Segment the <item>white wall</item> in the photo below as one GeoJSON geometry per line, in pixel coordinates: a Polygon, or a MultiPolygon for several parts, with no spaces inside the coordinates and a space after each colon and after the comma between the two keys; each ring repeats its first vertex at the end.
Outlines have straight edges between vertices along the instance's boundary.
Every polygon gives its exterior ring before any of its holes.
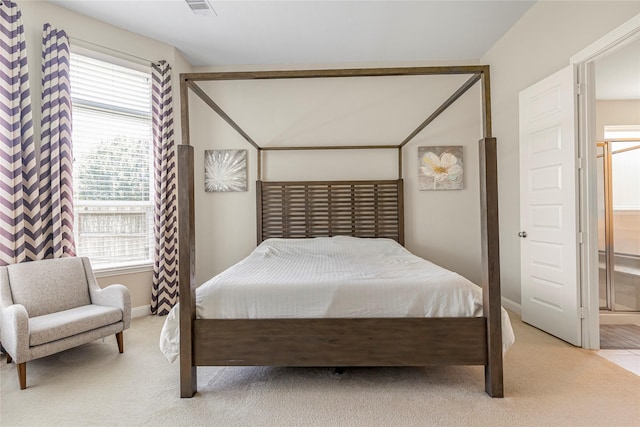
{"type": "MultiPolygon", "coordinates": [[[[174,102],[176,143],[181,141],[181,132],[179,118],[179,72],[191,72],[191,67],[177,50],[173,47],[76,13],[43,1],[17,1],[22,12],[28,56],[29,78],[32,99],[35,141],[39,143],[41,113],[41,68],[42,30],[43,24],[48,22],[57,28],[65,30],[71,39],[71,44],[82,43],[86,48],[93,44],[103,47],[102,51],[128,59],[128,55],[154,61],[165,59],[173,66],[173,94],[174,102]]],[[[112,283],[121,283],[128,287],[131,293],[133,307],[144,306],[150,304],[151,286],[151,272],[105,277],[97,279],[102,287],[112,283]]]]}
{"type": "MultiPolygon", "coordinates": [[[[519,207],[518,93],[523,89],[569,64],[569,58],[640,11],[639,2],[589,1],[568,2],[560,1],[542,1],[533,6],[478,62],[491,65],[493,134],[498,140],[498,154],[500,203],[502,294],[513,302],[520,303],[520,270],[519,207]]],[[[404,168],[406,199],[406,246],[419,255],[456,271],[477,282],[480,278],[479,232],[477,180],[477,141],[481,135],[479,112],[473,113],[479,104],[479,92],[475,88],[422,133],[405,149],[404,168]],[[465,145],[465,190],[434,193],[417,191],[416,182],[417,147],[423,145],[465,145]]],[[[198,273],[196,281],[200,283],[245,256],[255,245],[254,187],[250,186],[248,196],[235,194],[205,194],[201,186],[196,195],[198,236],[196,244],[198,273]]],[[[202,150],[220,148],[247,148],[247,144],[214,115],[208,116],[204,108],[193,113],[200,116],[194,122],[207,118],[209,125],[193,132],[196,151],[196,185],[202,185],[203,175],[202,150]]],[[[292,132],[289,128],[302,129],[308,116],[331,108],[316,98],[316,104],[300,111],[299,122],[281,123],[284,113],[263,121],[281,124],[286,130],[282,135],[288,144],[293,136],[303,136],[303,132],[292,132]]],[[[307,175],[313,162],[286,159],[267,167],[267,171],[287,169],[286,177],[300,177],[302,169],[307,175]]],[[[271,108],[270,96],[248,101],[245,94],[237,99],[244,106],[231,106],[230,116],[246,108],[253,116],[271,108]]],[[[239,122],[252,137],[262,143],[251,126],[260,126],[259,117],[257,123],[252,120],[239,122]]],[[[349,171],[355,174],[367,173],[362,161],[344,160],[354,167],[349,171]]],[[[374,124],[374,133],[386,134],[388,122],[380,121],[374,124]]],[[[334,179],[342,175],[333,164],[325,168],[334,179]]],[[[250,174],[254,174],[255,152],[249,148],[250,174]]],[[[415,105],[406,103],[399,108],[401,113],[413,112],[415,105]]],[[[362,93],[374,93],[380,89],[376,82],[362,93]]],[[[266,132],[267,140],[278,132],[270,128],[266,132]]],[[[342,115],[351,118],[355,112],[342,111],[342,115]]],[[[203,68],[196,71],[214,71],[221,70],[203,68]]],[[[255,175],[250,175],[249,182],[255,181],[255,175]]],[[[381,65],[357,64],[364,67],[381,65]]]]}
{"type": "MultiPolygon", "coordinates": [[[[568,64],[568,58],[639,12],[640,3],[623,1],[542,1],[533,6],[492,48],[479,62],[491,65],[493,131],[498,139],[502,278],[503,296],[520,303],[520,278],[518,160],[518,92],[568,64]]],[[[479,89],[475,87],[407,146],[404,153],[404,170],[407,214],[406,241],[409,249],[475,281],[480,279],[479,224],[479,198],[477,190],[477,141],[481,136],[479,89]],[[416,186],[417,147],[428,145],[463,145],[465,160],[465,191],[419,192],[416,186]]],[[[334,144],[336,135],[352,138],[355,134],[342,132],[349,121],[369,125],[370,137],[382,143],[396,143],[410,132],[425,117],[432,98],[431,93],[409,101],[412,89],[390,89],[377,80],[356,88],[351,97],[364,100],[362,104],[329,105],[333,96],[309,98],[309,104],[299,108],[284,105],[274,108],[268,89],[256,96],[245,92],[239,98],[219,87],[224,100],[237,105],[220,103],[233,117],[238,111],[253,117],[240,123],[257,141],[273,143],[280,139],[288,144],[313,134],[326,136],[326,140],[313,142],[334,144]],[[377,109],[381,103],[393,105],[393,118],[387,121],[386,113],[377,109]],[[363,114],[365,110],[376,118],[367,122],[363,114]],[[291,123],[291,110],[299,113],[291,123]]],[[[192,96],[192,144],[196,147],[197,282],[200,283],[244,256],[255,246],[255,151],[249,147],[249,191],[245,193],[205,193],[203,187],[203,155],[205,149],[248,148],[247,143],[192,96]]],[[[165,59],[172,63],[174,72],[174,110],[179,112],[178,73],[191,71],[190,66],[175,48],[74,13],[45,2],[21,1],[29,53],[30,75],[36,133],[39,127],[40,91],[40,41],[43,22],[49,22],[66,30],[70,36],[151,60],[165,59]]],[[[322,155],[314,154],[312,160],[289,157],[269,160],[266,166],[267,177],[296,178],[311,173],[314,178],[333,179],[371,174],[377,169],[386,177],[395,177],[394,166],[370,153],[363,157],[332,156],[321,164],[322,155]]],[[[147,304],[149,283],[140,284],[134,305],[147,304]]],[[[176,141],[180,141],[180,127],[176,119],[176,141]]],[[[333,65],[320,64],[328,68],[342,68],[348,64],[333,65]]],[[[356,64],[360,66],[382,66],[382,64],[356,64]]],[[[386,64],[392,66],[429,64],[386,64]]]]}
{"type": "Polygon", "coordinates": [[[640,2],[614,1],[542,1],[535,4],[481,59],[482,63],[490,64],[491,70],[493,126],[494,135],[498,141],[498,164],[499,174],[501,265],[502,295],[509,299],[520,304],[520,241],[517,235],[519,228],[519,203],[518,94],[522,90],[569,64],[569,58],[640,12],[640,2]]]}
{"type": "MultiPolygon", "coordinates": [[[[205,90],[259,145],[341,145],[399,144],[429,115],[466,80],[468,76],[406,77],[223,82],[201,84],[205,90]]],[[[403,151],[403,176],[405,180],[406,246],[416,253],[478,282],[481,276],[480,257],[480,224],[477,141],[482,137],[481,118],[481,91],[475,86],[412,141],[403,151]],[[417,187],[418,146],[464,145],[465,189],[448,191],[419,191],[417,187]]],[[[256,246],[255,190],[256,170],[256,151],[193,94],[190,98],[191,126],[191,143],[196,149],[196,282],[200,283],[246,256],[256,246]],[[249,149],[249,191],[242,193],[205,193],[204,188],[204,151],[211,149],[249,149]]],[[[266,153],[263,165],[265,179],[275,180],[352,179],[396,179],[398,160],[396,150],[355,151],[315,151],[266,153]]],[[[217,70],[201,68],[197,72],[217,70]]]]}
{"type": "Polygon", "coordinates": [[[596,102],[596,128],[598,141],[604,140],[604,130],[605,126],[622,125],[633,125],[640,126],[640,100],[600,100],[596,102]]]}

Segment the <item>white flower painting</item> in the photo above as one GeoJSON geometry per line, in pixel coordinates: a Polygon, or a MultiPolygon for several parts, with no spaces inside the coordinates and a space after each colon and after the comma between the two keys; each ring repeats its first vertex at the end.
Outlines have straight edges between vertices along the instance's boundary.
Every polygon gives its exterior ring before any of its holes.
{"type": "Polygon", "coordinates": [[[420,190],[440,190],[463,189],[463,173],[464,175],[462,156],[463,150],[463,146],[436,146],[432,147],[418,147],[419,164],[418,181],[420,190]]]}
{"type": "Polygon", "coordinates": [[[247,150],[205,150],[205,192],[234,192],[247,191],[247,150]]]}

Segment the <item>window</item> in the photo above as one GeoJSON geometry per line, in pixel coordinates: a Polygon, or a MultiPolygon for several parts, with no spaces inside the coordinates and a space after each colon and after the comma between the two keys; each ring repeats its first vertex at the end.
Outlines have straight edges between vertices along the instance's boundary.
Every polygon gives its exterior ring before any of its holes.
{"type": "Polygon", "coordinates": [[[122,64],[121,60],[106,61],[72,52],[70,71],[73,127],[72,136],[74,155],[73,177],[74,197],[74,231],[77,255],[90,257],[95,270],[121,268],[153,263],[153,173],[151,104],[151,72],[135,64],[122,64]]]}

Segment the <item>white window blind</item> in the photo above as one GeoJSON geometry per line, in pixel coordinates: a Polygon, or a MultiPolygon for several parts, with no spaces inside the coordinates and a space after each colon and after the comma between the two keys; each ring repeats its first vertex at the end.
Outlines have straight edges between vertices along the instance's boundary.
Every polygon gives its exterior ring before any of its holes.
{"type": "Polygon", "coordinates": [[[74,158],[74,211],[75,217],[74,232],[78,256],[89,256],[96,270],[134,266],[153,262],[153,172],[151,107],[151,78],[150,73],[86,56],[72,53],[70,70],[73,122],[72,135],[74,158]]]}

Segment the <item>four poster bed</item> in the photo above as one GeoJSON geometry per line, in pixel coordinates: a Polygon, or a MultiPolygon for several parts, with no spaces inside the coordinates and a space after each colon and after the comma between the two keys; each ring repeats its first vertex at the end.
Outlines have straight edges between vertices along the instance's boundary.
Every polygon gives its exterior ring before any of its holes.
{"type": "MultiPolygon", "coordinates": [[[[197,390],[197,366],[311,366],[316,367],[466,365],[485,366],[485,390],[492,397],[503,397],[503,327],[510,325],[500,302],[496,157],[496,141],[491,135],[489,66],[436,67],[247,72],[195,73],[181,75],[182,143],[178,148],[179,259],[179,341],[181,397],[192,397],[197,390]],[[482,239],[482,292],[478,291],[475,314],[422,317],[409,313],[354,315],[352,311],[309,318],[294,311],[258,318],[229,318],[228,313],[200,319],[204,311],[195,284],[194,169],[193,147],[189,145],[189,122],[188,99],[190,91],[203,100],[257,150],[257,238],[259,246],[248,258],[264,258],[276,253],[287,252],[290,246],[312,258],[321,256],[307,250],[301,238],[316,241],[328,248],[323,259],[332,257],[331,251],[335,242],[348,244],[335,258],[349,263],[350,255],[368,251],[361,248],[383,245],[385,252],[373,261],[364,261],[375,269],[387,259],[402,259],[402,266],[427,263],[404,250],[404,208],[402,170],[402,148],[416,135],[478,81],[482,85],[484,138],[479,141],[482,239]],[[197,85],[198,81],[420,75],[435,75],[440,74],[467,74],[471,77],[398,146],[260,147],[197,85]],[[283,150],[398,149],[399,179],[384,181],[340,181],[264,182],[261,173],[261,153],[273,149],[283,150]],[[272,246],[274,242],[285,246],[272,246]]],[[[371,287],[360,295],[372,293],[383,285],[373,280],[357,282],[371,287]]],[[[221,276],[233,279],[238,277],[234,268],[242,270],[248,261],[243,261],[221,276]]],[[[453,275],[458,276],[441,268],[435,276],[453,275]]],[[[298,270],[313,271],[314,267],[301,264],[298,270]]],[[[258,297],[252,289],[249,298],[252,305],[258,297]]],[[[272,283],[273,288],[285,292],[279,283],[272,283]]],[[[386,296],[402,293],[386,290],[386,296]]],[[[316,271],[334,271],[333,267],[316,271]]]]}

